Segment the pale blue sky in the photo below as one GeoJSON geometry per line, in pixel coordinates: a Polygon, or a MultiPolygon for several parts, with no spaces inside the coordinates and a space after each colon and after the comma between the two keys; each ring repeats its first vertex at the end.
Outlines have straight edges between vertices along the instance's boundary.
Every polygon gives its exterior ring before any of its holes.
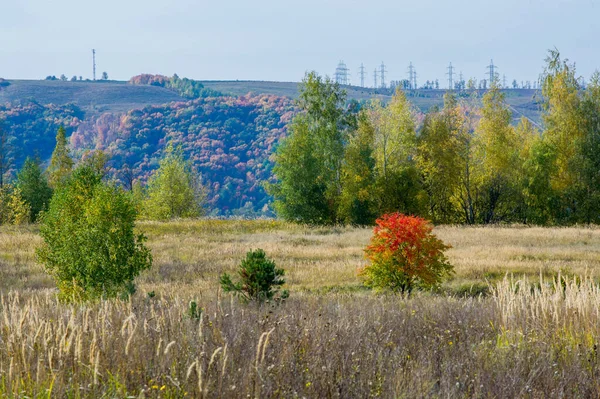
{"type": "Polygon", "coordinates": [[[446,67],[449,61],[467,77],[484,78],[491,57],[508,80],[534,80],[541,71],[547,49],[556,46],[562,54],[577,63],[579,73],[587,78],[600,66],[600,0],[454,0],[373,0],[369,1],[313,0],[196,1],[190,0],[105,0],[92,3],[73,0],[3,0],[0,10],[0,78],[40,79],[50,74],[91,77],[91,49],[96,48],[98,55],[98,71],[108,71],[110,78],[124,80],[142,72],[185,76],[201,80],[258,80],[299,81],[308,69],[332,75],[339,60],[343,59],[351,70],[353,83],[358,83],[358,68],[363,61],[368,71],[367,84],[372,84],[373,69],[382,62],[386,63],[390,80],[404,79],[410,60],[416,66],[420,82],[437,77],[444,88],[446,67]]]}

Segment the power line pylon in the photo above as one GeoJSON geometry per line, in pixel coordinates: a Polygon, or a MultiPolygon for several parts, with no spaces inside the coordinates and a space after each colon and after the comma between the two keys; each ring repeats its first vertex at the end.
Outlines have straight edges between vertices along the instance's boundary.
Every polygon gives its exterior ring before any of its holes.
{"type": "Polygon", "coordinates": [[[336,69],[335,74],[335,79],[336,83],[343,85],[348,85],[348,79],[349,71],[346,65],[343,61],[340,61],[336,69]]]}
{"type": "Polygon", "coordinates": [[[489,71],[489,77],[490,87],[495,83],[497,82],[497,71],[498,67],[494,65],[493,60],[493,58],[490,62],[490,64],[487,68],[489,71]]]}
{"type": "Polygon", "coordinates": [[[375,89],[378,88],[377,82],[378,76],[378,70],[379,69],[375,68],[373,77],[374,81],[374,86],[373,86],[375,89]]]}
{"type": "Polygon", "coordinates": [[[408,73],[409,89],[414,89],[413,83],[414,81],[414,67],[411,61],[408,68],[408,73]]]}
{"type": "Polygon", "coordinates": [[[362,62],[361,65],[359,69],[360,81],[360,86],[364,88],[365,86],[365,78],[366,74],[364,66],[362,62]]]}
{"type": "Polygon", "coordinates": [[[387,71],[384,63],[382,62],[381,66],[380,67],[381,88],[386,88],[385,79],[385,75],[387,71]]]}
{"type": "Polygon", "coordinates": [[[448,72],[445,74],[448,75],[448,90],[453,90],[453,84],[454,68],[452,65],[451,61],[449,65],[447,68],[448,72]]]}

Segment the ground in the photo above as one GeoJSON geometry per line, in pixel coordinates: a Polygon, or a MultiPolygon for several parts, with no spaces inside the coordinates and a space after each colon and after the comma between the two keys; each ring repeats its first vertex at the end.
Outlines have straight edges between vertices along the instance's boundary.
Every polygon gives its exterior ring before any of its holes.
{"type": "Polygon", "coordinates": [[[600,229],[593,227],[551,228],[513,226],[505,227],[435,227],[435,233],[452,247],[447,254],[457,273],[438,292],[418,293],[410,298],[375,293],[363,287],[356,270],[365,264],[363,251],[372,231],[367,228],[298,226],[275,221],[219,221],[142,222],[137,228],[147,234],[154,257],[154,267],[138,278],[138,290],[131,301],[106,301],[79,307],[57,303],[53,283],[35,262],[34,249],[40,242],[35,226],[0,228],[0,396],[67,397],[313,397],[597,397],[600,392],[597,344],[600,333],[600,292],[595,281],[600,275],[600,229]],[[290,298],[282,304],[245,305],[219,290],[218,275],[225,271],[232,272],[248,250],[262,248],[285,271],[290,298]],[[192,300],[201,311],[193,311],[192,300]]]}

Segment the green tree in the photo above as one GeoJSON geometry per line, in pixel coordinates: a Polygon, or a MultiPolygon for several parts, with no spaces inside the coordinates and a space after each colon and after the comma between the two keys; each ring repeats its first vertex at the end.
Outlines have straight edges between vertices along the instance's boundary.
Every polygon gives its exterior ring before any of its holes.
{"type": "Polygon", "coordinates": [[[40,234],[44,241],[36,252],[38,259],[58,285],[60,298],[65,301],[82,301],[130,294],[134,292],[133,280],[142,271],[151,267],[152,259],[149,249],[144,246],[145,236],[133,233],[137,212],[129,196],[120,188],[112,184],[102,183],[102,177],[90,165],[84,165],[77,168],[57,190],[52,198],[48,211],[41,215],[40,234]]]}
{"type": "Polygon", "coordinates": [[[203,214],[203,206],[206,195],[199,176],[193,170],[192,166],[184,157],[182,149],[169,146],[164,157],[160,162],[159,169],[150,177],[147,190],[147,197],[143,204],[144,215],[150,219],[165,220],[176,218],[187,218],[198,217],[203,214]]]}
{"type": "Polygon", "coordinates": [[[0,225],[4,224],[19,225],[29,223],[30,207],[24,199],[19,188],[10,184],[6,184],[0,188],[0,225]]]}
{"type": "Polygon", "coordinates": [[[11,148],[9,144],[9,139],[8,132],[4,129],[2,125],[2,121],[0,119],[0,189],[5,185],[7,176],[11,166],[11,148]]]}
{"type": "MultiPolygon", "coordinates": [[[[276,267],[275,263],[266,256],[265,252],[261,248],[255,251],[251,251],[246,254],[246,258],[241,262],[238,272],[240,279],[236,284],[226,272],[220,276],[220,284],[225,292],[231,292],[242,297],[246,301],[256,301],[260,302],[273,299],[281,286],[286,282],[283,278],[285,274],[284,270],[276,267]]],[[[288,292],[284,290],[280,296],[283,300],[288,297],[288,292]]]]}
{"type": "Polygon", "coordinates": [[[46,210],[52,196],[52,189],[49,187],[47,179],[40,166],[39,160],[28,157],[25,162],[24,165],[17,175],[16,185],[20,192],[23,199],[29,206],[30,209],[29,222],[35,222],[40,212],[46,210]]]}
{"type": "Polygon", "coordinates": [[[323,79],[314,72],[310,72],[301,83],[298,105],[302,112],[294,118],[288,129],[289,135],[277,149],[274,173],[278,181],[268,186],[267,190],[275,199],[275,207],[278,213],[286,219],[319,224],[336,223],[339,218],[337,213],[342,189],[341,169],[349,128],[355,126],[354,116],[345,109],[346,94],[338,85],[327,78],[323,79]]]}
{"type": "Polygon", "coordinates": [[[516,174],[520,171],[522,159],[519,150],[522,145],[514,129],[511,125],[512,117],[512,112],[505,103],[505,96],[500,90],[496,83],[492,83],[490,90],[483,97],[482,117],[475,131],[474,150],[477,168],[476,173],[481,192],[480,219],[485,224],[498,221],[514,219],[518,203],[517,198],[518,189],[516,185],[518,177],[516,174]]]}
{"type": "Polygon", "coordinates": [[[49,167],[47,171],[48,175],[48,180],[51,188],[55,189],[61,185],[71,173],[74,163],[69,153],[68,144],[67,146],[66,130],[61,126],[58,130],[56,137],[56,145],[51,158],[49,167]]]}
{"type": "Polygon", "coordinates": [[[345,154],[344,163],[342,167],[342,189],[339,212],[340,217],[345,223],[363,225],[372,224],[376,217],[376,201],[373,195],[376,180],[374,150],[374,129],[366,112],[361,112],[358,119],[358,128],[351,135],[345,154]]]}
{"type": "Polygon", "coordinates": [[[444,97],[444,106],[442,110],[433,109],[426,116],[418,140],[418,147],[416,159],[417,166],[422,177],[424,190],[427,194],[427,212],[434,222],[441,223],[455,223],[461,220],[459,203],[463,165],[463,148],[465,141],[465,134],[462,123],[462,113],[455,96],[451,93],[447,93],[444,97]]]}
{"type": "Polygon", "coordinates": [[[376,178],[376,189],[374,193],[377,203],[378,214],[390,212],[402,212],[412,214],[420,214],[423,209],[423,201],[424,193],[421,186],[419,175],[414,159],[417,145],[416,124],[414,118],[414,109],[403,92],[399,88],[387,106],[383,106],[379,102],[375,102],[370,111],[371,122],[374,127],[374,151],[376,178]]]}

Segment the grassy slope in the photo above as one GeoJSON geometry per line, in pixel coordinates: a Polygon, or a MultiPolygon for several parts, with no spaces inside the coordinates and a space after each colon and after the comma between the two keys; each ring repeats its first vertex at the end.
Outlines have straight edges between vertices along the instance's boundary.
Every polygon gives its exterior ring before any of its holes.
{"type": "MultiPolygon", "coordinates": [[[[0,389],[0,396],[14,397],[337,397],[352,398],[381,397],[598,397],[600,361],[595,344],[600,338],[600,291],[587,284],[566,285],[555,294],[551,287],[536,297],[529,289],[517,290],[505,286],[488,298],[463,298],[444,295],[418,294],[408,300],[362,290],[355,270],[363,264],[362,249],[371,235],[369,229],[343,228],[311,228],[268,221],[185,221],[168,223],[142,223],[138,227],[148,234],[155,261],[154,268],[139,278],[139,290],[131,302],[107,301],[80,307],[56,303],[51,290],[52,282],[34,262],[33,250],[40,242],[35,228],[0,228],[0,389]],[[231,271],[248,249],[262,247],[286,270],[291,298],[280,306],[246,306],[219,291],[216,278],[222,271],[231,271]],[[189,300],[195,300],[204,311],[201,318],[189,313],[189,300]]],[[[555,275],[561,269],[598,276],[600,261],[600,228],[437,227],[435,232],[454,247],[448,254],[458,273],[448,287],[498,280],[506,273],[555,275]]]]}
{"type": "MultiPolygon", "coordinates": [[[[75,82],[16,80],[7,88],[0,90],[0,103],[32,98],[41,103],[65,104],[72,102],[89,111],[100,112],[119,112],[142,107],[153,104],[162,104],[185,99],[166,89],[152,86],[133,86],[123,82],[75,82]]],[[[205,86],[227,94],[244,95],[250,92],[257,94],[270,94],[295,98],[298,93],[298,83],[292,82],[234,81],[202,81],[205,86]]],[[[539,121],[539,107],[535,101],[535,90],[506,90],[507,102],[512,106],[516,118],[525,115],[535,121],[539,121]]],[[[408,95],[412,102],[422,111],[426,111],[433,106],[442,106],[445,90],[420,90],[408,95]]],[[[385,95],[375,94],[372,89],[349,86],[345,86],[349,99],[366,100],[376,96],[385,101],[391,97],[385,95]]]]}

